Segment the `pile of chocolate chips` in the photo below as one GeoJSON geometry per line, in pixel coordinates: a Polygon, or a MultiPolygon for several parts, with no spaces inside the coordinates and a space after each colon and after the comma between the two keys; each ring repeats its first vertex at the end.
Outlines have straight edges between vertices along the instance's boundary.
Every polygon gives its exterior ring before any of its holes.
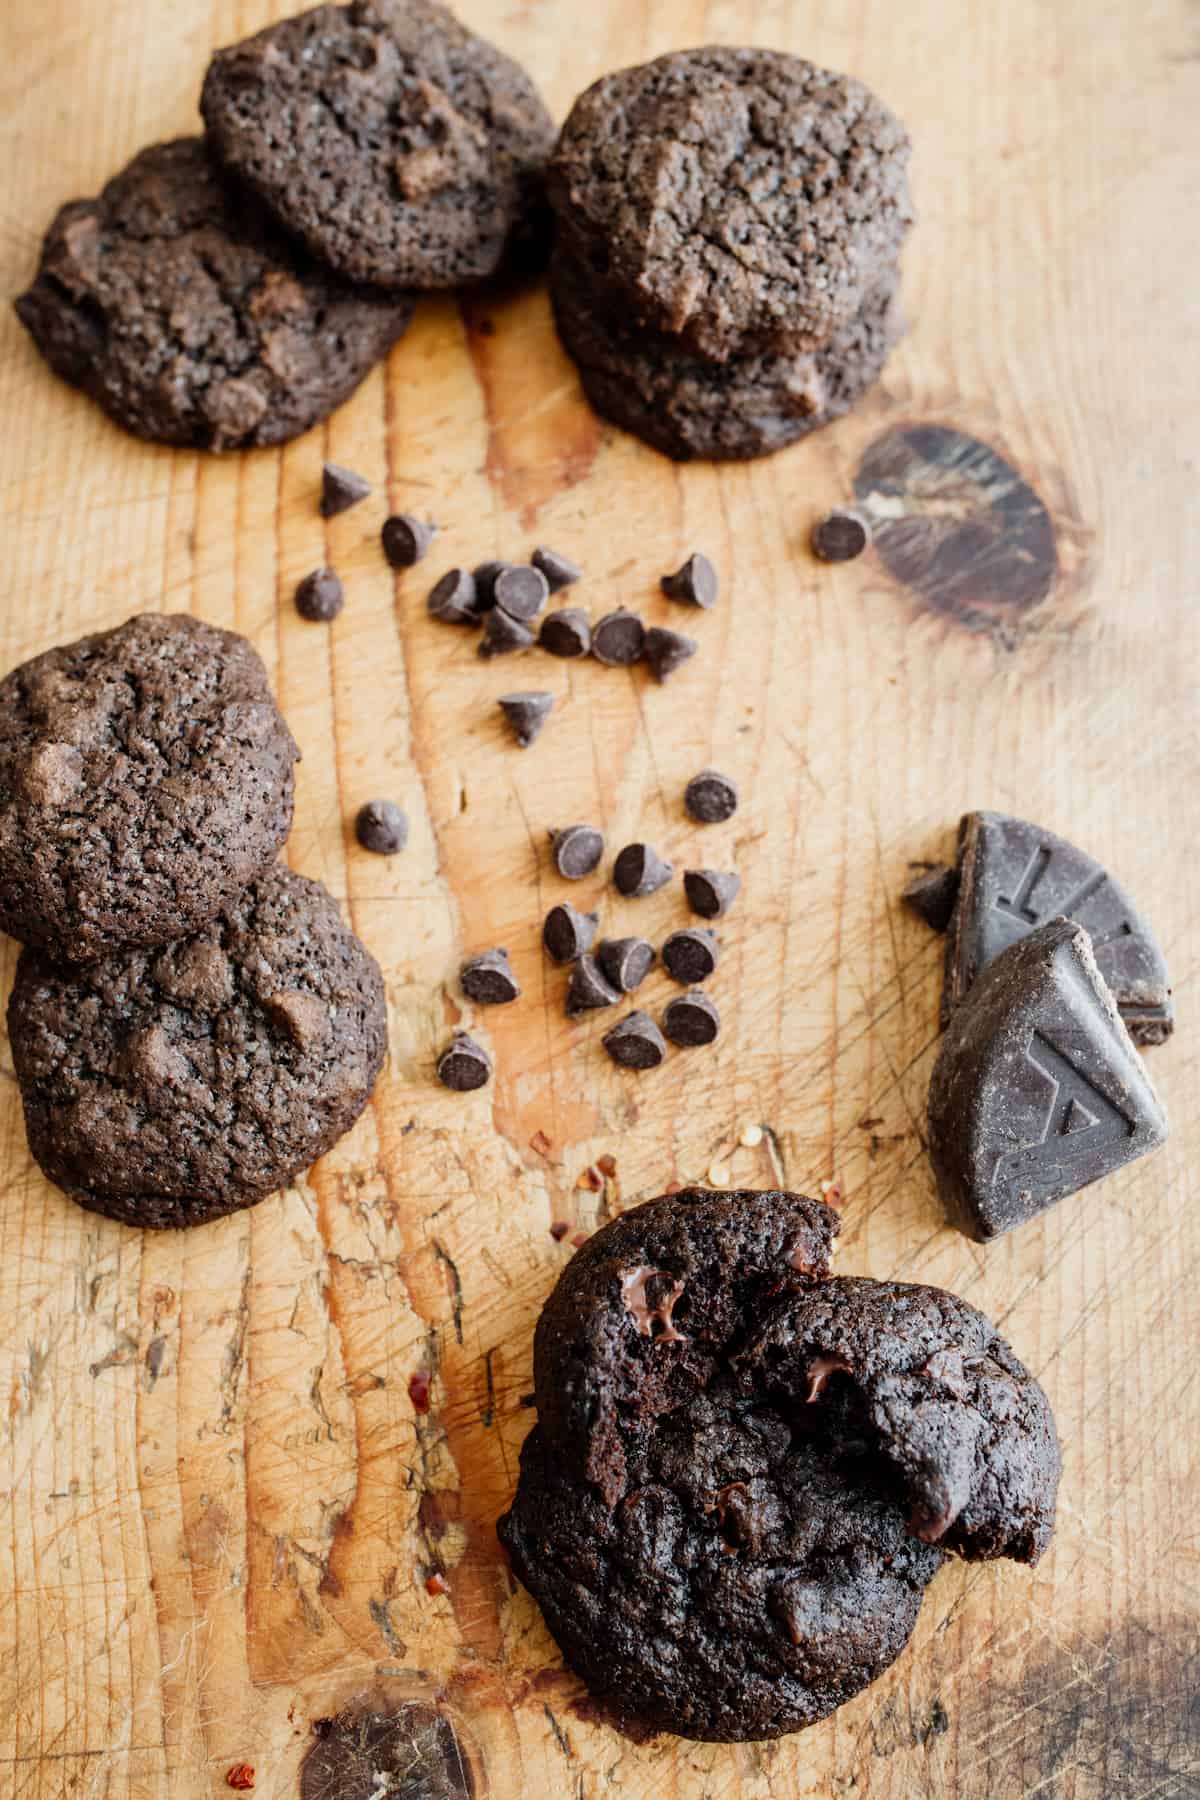
{"type": "MultiPolygon", "coordinates": [[[[684,871],[683,888],[692,913],[707,923],[676,928],[658,948],[643,936],[601,937],[599,911],[581,911],[565,900],[553,906],[544,920],[542,942],[550,961],[570,970],[565,996],[565,1013],[572,1019],[616,1005],[640,987],[657,963],[684,991],[667,1002],[658,1021],[640,1007],[629,1012],[605,1033],[601,1042],[614,1064],[639,1072],[657,1068],[666,1058],[668,1041],[683,1049],[711,1044],[720,1033],[720,1012],[702,986],[718,969],[719,939],[707,922],[724,918],[738,897],[742,880],[734,870],[695,868],[684,871]]],[[[612,862],[612,884],[623,899],[641,899],[661,890],[673,880],[675,869],[648,842],[626,844],[612,862]]],[[[521,990],[505,947],[473,955],[460,969],[460,983],[465,996],[479,1005],[508,1004],[520,998],[521,990]]],[[[592,825],[577,823],[549,832],[551,858],[559,877],[576,882],[596,873],[605,853],[604,835],[592,825]]],[[[436,1071],[444,1085],[459,1092],[485,1086],[493,1069],[486,1051],[468,1033],[458,1031],[440,1055],[436,1071]]],[[[706,768],[686,785],[684,807],[696,824],[720,823],[732,817],[739,803],[736,783],[718,771],[706,768]]]]}
{"type": "Polygon", "coordinates": [[[961,819],[956,866],[924,865],[902,897],[933,929],[947,933],[942,1019],[946,1030],[927,1099],[929,1147],[941,1196],[951,1220],[979,1241],[992,1239],[1162,1144],[1167,1134],[1167,1119],[1136,1047],[1163,1043],[1174,1027],[1174,1006],[1167,964],[1151,928],[1120,884],[1095,860],[1042,826],[983,810],[961,819]]]}

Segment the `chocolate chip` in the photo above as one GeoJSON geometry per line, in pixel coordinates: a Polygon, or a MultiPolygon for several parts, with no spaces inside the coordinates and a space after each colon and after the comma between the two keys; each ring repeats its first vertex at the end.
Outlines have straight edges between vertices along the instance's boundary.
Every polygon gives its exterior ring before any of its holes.
{"type": "Polygon", "coordinates": [[[598,912],[582,913],[566,902],[552,908],[545,918],[543,929],[543,945],[548,955],[556,962],[563,965],[573,962],[589,949],[594,941],[598,927],[598,912]]]}
{"type": "Polygon", "coordinates": [[[322,487],[319,509],[321,516],[328,519],[338,515],[352,507],[368,496],[372,491],[370,483],[358,473],[336,463],[325,462],[322,472],[322,487]]]}
{"type": "Polygon", "coordinates": [[[478,651],[479,656],[487,659],[529,648],[535,643],[535,633],[526,623],[513,617],[494,605],[484,616],[483,635],[478,651]]]}
{"type": "Polygon", "coordinates": [[[481,1005],[497,1005],[511,1003],[520,997],[521,989],[511,969],[507,948],[499,948],[479,954],[463,963],[460,970],[460,981],[464,994],[470,999],[481,1005]]]}
{"type": "Polygon", "coordinates": [[[901,898],[935,932],[945,932],[949,925],[959,888],[959,873],[955,867],[939,866],[915,876],[902,891],[901,898]]]}
{"type": "Polygon", "coordinates": [[[616,1005],[620,999],[620,994],[608,981],[593,956],[586,953],[574,963],[566,999],[565,1010],[568,1017],[574,1018],[586,1011],[616,1005]]]}
{"type": "Polygon", "coordinates": [[[529,565],[515,565],[500,570],[494,581],[492,590],[495,603],[512,617],[525,621],[535,618],[542,611],[549,594],[549,586],[545,575],[529,565]]]}
{"type": "Polygon", "coordinates": [[[709,824],[725,822],[738,810],[738,792],[735,781],[713,769],[705,769],[691,779],[685,788],[684,803],[689,815],[698,823],[709,824]]]}
{"type": "Polygon", "coordinates": [[[646,633],[644,643],[644,657],[653,674],[660,684],[664,683],[695,654],[699,646],[695,640],[669,629],[653,626],[646,633]]]}
{"type": "Polygon", "coordinates": [[[666,597],[708,609],[714,606],[718,596],[719,586],[717,574],[711,561],[702,553],[693,553],[676,573],[662,576],[661,588],[666,597]]]}
{"type": "Polygon", "coordinates": [[[500,560],[490,560],[477,565],[473,572],[477,590],[477,608],[482,612],[489,610],[495,603],[495,582],[499,575],[511,566],[508,562],[500,560]]]}
{"type": "Polygon", "coordinates": [[[811,545],[813,552],[819,559],[828,563],[839,563],[856,559],[865,549],[868,542],[868,533],[865,523],[857,514],[846,511],[833,511],[818,523],[811,533],[811,545]]]}
{"type": "Polygon", "coordinates": [[[480,622],[475,578],[470,571],[455,567],[443,575],[430,592],[427,603],[429,615],[446,623],[476,625],[480,622]]]}
{"type": "Polygon", "coordinates": [[[466,1033],[459,1032],[455,1034],[449,1046],[442,1052],[437,1065],[437,1077],[448,1088],[457,1092],[473,1091],[486,1085],[492,1073],[492,1064],[485,1051],[466,1033]]]}
{"type": "Polygon", "coordinates": [[[709,997],[702,991],[695,989],[669,1002],[663,1013],[663,1029],[669,1040],[682,1047],[697,1047],[713,1043],[720,1031],[720,1020],[718,1010],[709,997]]]}
{"type": "Polygon", "coordinates": [[[578,824],[551,832],[552,852],[559,874],[566,879],[578,880],[592,873],[600,862],[604,848],[604,839],[599,831],[587,825],[578,824]]]}
{"type": "Polygon", "coordinates": [[[596,958],[606,979],[621,993],[632,993],[647,976],[656,959],[654,947],[642,938],[630,937],[621,939],[604,939],[597,947],[596,958]]]}
{"type": "Polygon", "coordinates": [[[642,843],[633,843],[622,849],[615,861],[613,871],[614,885],[624,897],[645,897],[657,891],[669,882],[673,873],[673,866],[661,858],[652,846],[642,843]]]}
{"type": "Polygon", "coordinates": [[[623,667],[631,666],[641,659],[644,647],[645,629],[641,619],[627,608],[619,608],[600,619],[592,631],[591,655],[605,665],[623,667]]]}
{"type": "Polygon", "coordinates": [[[528,748],[539,735],[554,705],[554,697],[550,693],[539,691],[526,691],[500,696],[498,704],[520,747],[528,748]]]}
{"type": "Polygon", "coordinates": [[[343,609],[345,601],[343,585],[336,573],[328,567],[322,567],[310,573],[297,586],[294,597],[295,608],[302,618],[312,622],[328,622],[337,617],[343,609]]]}
{"type": "Polygon", "coordinates": [[[700,916],[707,918],[723,917],[733,904],[741,888],[741,879],[736,873],[703,869],[686,871],[684,875],[684,888],[691,909],[700,916]]]}
{"type": "Polygon", "coordinates": [[[674,980],[689,987],[702,983],[715,971],[718,961],[718,941],[714,933],[704,928],[685,927],[671,934],[662,946],[662,961],[667,971],[674,980]]]}
{"type": "Polygon", "coordinates": [[[403,850],[408,840],[409,824],[406,814],[395,802],[381,798],[364,804],[357,814],[355,825],[357,841],[363,848],[378,854],[393,855],[403,850]]]}
{"type": "Polygon", "coordinates": [[[577,582],[582,578],[583,570],[569,558],[547,547],[537,547],[531,557],[532,565],[546,577],[550,592],[555,593],[577,582]]]}
{"type": "Polygon", "coordinates": [[[601,1041],[612,1060],[620,1066],[641,1071],[649,1070],[660,1065],[666,1056],[666,1044],[661,1031],[652,1018],[642,1010],[635,1010],[605,1033],[601,1041]]]}
{"type": "Polygon", "coordinates": [[[591,649],[592,637],[589,617],[582,609],[564,608],[547,614],[542,623],[539,638],[540,646],[550,654],[564,658],[576,658],[586,656],[591,649]]]}
{"type": "Polygon", "coordinates": [[[386,560],[395,569],[405,569],[413,566],[425,556],[436,532],[436,525],[417,519],[414,515],[399,514],[388,517],[382,528],[381,539],[386,560]]]}
{"type": "Polygon", "coordinates": [[[1090,936],[1080,924],[1061,918],[1050,920],[1008,946],[984,967],[950,1021],[931,1080],[928,1105],[929,1145],[938,1187],[950,1217],[972,1238],[990,1240],[1161,1144],[1167,1136],[1167,1120],[1099,969],[1090,936]]]}

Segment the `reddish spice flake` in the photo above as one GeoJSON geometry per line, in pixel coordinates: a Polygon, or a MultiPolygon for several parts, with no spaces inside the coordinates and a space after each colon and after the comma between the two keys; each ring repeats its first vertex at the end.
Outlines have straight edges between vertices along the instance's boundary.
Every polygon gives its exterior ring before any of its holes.
{"type": "Polygon", "coordinates": [[[536,1153],[544,1157],[548,1155],[552,1147],[552,1142],[545,1132],[540,1129],[533,1134],[530,1140],[530,1148],[536,1153]]]}
{"type": "Polygon", "coordinates": [[[552,1223],[549,1229],[551,1237],[557,1242],[561,1242],[566,1236],[570,1228],[569,1222],[560,1220],[552,1223]]]}
{"type": "Polygon", "coordinates": [[[431,1371],[425,1368],[418,1368],[410,1377],[408,1385],[409,1396],[415,1410],[421,1414],[428,1413],[430,1406],[431,1371]]]}
{"type": "Polygon", "coordinates": [[[447,1584],[443,1577],[440,1573],[434,1572],[427,1577],[425,1584],[427,1592],[432,1596],[444,1594],[448,1591],[447,1584]]]}
{"type": "Polygon", "coordinates": [[[603,1187],[603,1177],[596,1165],[591,1165],[579,1174],[576,1184],[576,1188],[597,1191],[603,1187]]]}
{"type": "Polygon", "coordinates": [[[589,1240],[591,1234],[584,1231],[576,1233],[571,1239],[572,1246],[577,1249],[579,1248],[589,1240]]]}
{"type": "Polygon", "coordinates": [[[229,1770],[226,1776],[226,1783],[231,1789],[243,1791],[253,1789],[255,1784],[255,1772],[252,1765],[244,1762],[235,1765],[229,1770]]]}
{"type": "Polygon", "coordinates": [[[617,1171],[617,1162],[613,1155],[606,1153],[597,1159],[597,1167],[606,1178],[614,1178],[617,1171]]]}

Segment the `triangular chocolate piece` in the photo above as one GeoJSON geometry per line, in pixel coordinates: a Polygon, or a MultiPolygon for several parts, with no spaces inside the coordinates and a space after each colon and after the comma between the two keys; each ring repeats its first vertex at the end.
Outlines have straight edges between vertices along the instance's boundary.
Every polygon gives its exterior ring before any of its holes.
{"type": "Polygon", "coordinates": [[[965,815],[959,826],[958,895],[949,929],[942,1007],[943,1023],[947,1022],[980,973],[999,953],[1051,918],[1066,917],[1087,928],[1098,966],[1136,1043],[1163,1043],[1174,1027],[1174,1008],[1167,965],[1152,931],[1122,887],[1096,861],[1055,834],[1029,822],[998,813],[982,811],[965,815]]]}
{"type": "Polygon", "coordinates": [[[930,1152],[947,1212],[969,1235],[986,1241],[1160,1145],[1168,1135],[1165,1115],[1097,964],[1086,930],[1061,917],[1035,929],[990,962],[950,1021],[930,1085],[928,1115],[930,1152]]]}

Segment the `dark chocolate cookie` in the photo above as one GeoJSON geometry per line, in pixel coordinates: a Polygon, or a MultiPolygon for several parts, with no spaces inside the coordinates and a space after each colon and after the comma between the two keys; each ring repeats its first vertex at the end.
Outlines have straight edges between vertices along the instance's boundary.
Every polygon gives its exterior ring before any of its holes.
{"type": "Polygon", "coordinates": [[[28,950],[22,953],[7,1017],[31,1149],[46,1175],[84,1206],[133,1226],[174,1227],[206,1222],[265,1197],[303,1171],[352,1126],[369,1099],[387,1047],[383,982],[376,962],[342,921],[335,902],[322,886],[278,866],[259,878],[199,933],[160,949],[126,949],[83,969],[63,970],[28,950]]]}
{"type": "Polygon", "coordinates": [[[519,1490],[499,1532],[568,1660],[620,1714],[695,1738],[727,1741],[775,1736],[819,1720],[881,1673],[905,1647],[925,1589],[947,1552],[1035,1560],[1049,1537],[1059,1462],[1052,1418],[1041,1390],[978,1312],[939,1290],[829,1278],[827,1253],[838,1222],[821,1204],[788,1194],[687,1192],[634,1209],[592,1237],[564,1272],[537,1325],[534,1373],[540,1421],[523,1449],[519,1490]]]}
{"type": "Polygon", "coordinates": [[[413,310],[410,296],[354,288],[314,262],[271,223],[263,208],[221,176],[201,139],[191,137],[145,149],[96,197],[63,206],[47,233],[36,278],[15,309],[49,364],[60,376],[89,394],[114,420],[138,436],[161,443],[219,450],[283,443],[331,414],[406,330],[413,310]]]}
{"type": "Polygon", "coordinates": [[[554,139],[554,123],[525,71],[431,0],[355,0],[349,5],[316,7],[217,53],[205,79],[201,108],[217,153],[324,262],[353,280],[393,287],[441,288],[486,279],[506,264],[532,261],[547,235],[541,175],[554,139]]]}
{"type": "Polygon", "coordinates": [[[861,311],[866,297],[893,264],[912,217],[906,177],[910,143],[901,124],[861,83],[777,51],[712,47],[674,53],[599,80],[574,103],[550,165],[549,188],[561,242],[604,290],[603,313],[681,337],[689,348],[710,359],[820,346],[861,311]]]}
{"type": "Polygon", "coordinates": [[[152,945],[173,940],[207,922],[242,888],[272,863],[291,826],[296,746],[274,702],[261,659],[247,640],[184,615],[143,614],[110,631],[45,652],[0,680],[0,927],[58,961],[87,962],[125,944],[152,945]]]}
{"type": "Polygon", "coordinates": [[[715,363],[697,357],[665,334],[620,326],[598,312],[588,272],[560,251],[551,265],[551,292],[559,336],[578,368],[585,393],[596,411],[677,461],[748,459],[776,452],[844,414],[874,384],[903,328],[895,271],[869,293],[861,309],[821,350],[752,356],[715,363]]]}

